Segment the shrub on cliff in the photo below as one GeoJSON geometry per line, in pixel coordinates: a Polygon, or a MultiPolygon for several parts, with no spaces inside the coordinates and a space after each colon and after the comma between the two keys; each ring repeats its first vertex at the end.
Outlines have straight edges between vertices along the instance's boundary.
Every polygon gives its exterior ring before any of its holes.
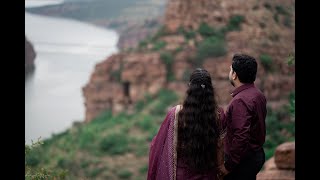
{"type": "Polygon", "coordinates": [[[203,64],[202,63],[205,58],[212,57],[217,57],[222,56],[226,54],[225,42],[224,39],[217,37],[213,36],[204,40],[199,44],[197,53],[196,57],[199,64],[203,64]]]}
{"type": "Polygon", "coordinates": [[[230,17],[228,24],[226,28],[227,31],[237,31],[241,30],[241,26],[240,26],[242,22],[244,22],[245,19],[244,16],[240,15],[234,15],[230,17]]]}
{"type": "Polygon", "coordinates": [[[293,91],[289,96],[290,105],[286,106],[282,106],[284,107],[278,111],[274,111],[273,112],[271,108],[268,108],[268,112],[266,120],[267,133],[266,137],[266,141],[264,145],[265,150],[266,154],[266,159],[268,159],[272,156],[273,156],[275,149],[278,145],[287,141],[291,141],[295,140],[295,123],[294,119],[290,118],[289,116],[294,117],[295,109],[294,105],[294,100],[295,96],[293,91]],[[290,120],[285,120],[288,119],[290,120]]]}
{"type": "Polygon", "coordinates": [[[59,170],[61,171],[55,170],[50,170],[46,168],[39,167],[35,167],[39,164],[40,158],[37,154],[36,155],[35,148],[37,148],[44,143],[42,142],[39,138],[37,142],[32,142],[32,144],[30,145],[25,144],[25,179],[28,180],[32,180],[51,179],[56,179],[54,178],[61,179],[65,179],[67,172],[66,170],[59,170]]]}
{"type": "Polygon", "coordinates": [[[266,54],[261,54],[259,59],[260,59],[262,66],[268,71],[272,71],[272,62],[273,64],[272,60],[271,56],[270,56],[266,54]]]}

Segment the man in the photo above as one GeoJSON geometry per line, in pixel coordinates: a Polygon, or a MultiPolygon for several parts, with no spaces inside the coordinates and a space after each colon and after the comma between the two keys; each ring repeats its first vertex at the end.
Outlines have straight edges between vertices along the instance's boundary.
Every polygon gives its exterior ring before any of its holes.
{"type": "Polygon", "coordinates": [[[225,159],[224,165],[220,166],[220,173],[224,178],[224,180],[242,179],[247,180],[255,180],[257,174],[262,167],[265,161],[265,155],[263,145],[265,141],[266,131],[265,121],[267,112],[266,105],[266,99],[262,92],[253,84],[256,78],[257,68],[257,63],[254,57],[243,54],[235,54],[232,60],[232,65],[230,66],[229,79],[231,83],[235,88],[231,94],[232,99],[227,108],[226,113],[226,118],[224,124],[226,127],[227,132],[224,143],[225,159]]]}

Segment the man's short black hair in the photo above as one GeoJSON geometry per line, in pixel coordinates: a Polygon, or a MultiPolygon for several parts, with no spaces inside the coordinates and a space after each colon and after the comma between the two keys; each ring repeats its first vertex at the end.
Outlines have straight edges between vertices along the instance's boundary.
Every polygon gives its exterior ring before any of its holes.
{"type": "Polygon", "coordinates": [[[232,63],[232,68],[236,73],[241,83],[252,83],[254,82],[256,78],[257,68],[257,63],[255,58],[251,56],[244,54],[236,54],[233,56],[232,63]]]}

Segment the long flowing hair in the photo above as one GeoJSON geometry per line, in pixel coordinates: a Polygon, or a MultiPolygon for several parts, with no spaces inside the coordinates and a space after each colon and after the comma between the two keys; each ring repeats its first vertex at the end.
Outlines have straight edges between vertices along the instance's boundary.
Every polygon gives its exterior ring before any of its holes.
{"type": "Polygon", "coordinates": [[[203,172],[213,169],[217,164],[217,143],[219,135],[218,121],[217,104],[215,99],[215,95],[211,80],[210,74],[205,69],[198,68],[190,75],[189,87],[186,92],[186,97],[183,103],[183,107],[178,115],[178,132],[177,155],[183,157],[183,160],[189,168],[198,172],[203,172]]]}

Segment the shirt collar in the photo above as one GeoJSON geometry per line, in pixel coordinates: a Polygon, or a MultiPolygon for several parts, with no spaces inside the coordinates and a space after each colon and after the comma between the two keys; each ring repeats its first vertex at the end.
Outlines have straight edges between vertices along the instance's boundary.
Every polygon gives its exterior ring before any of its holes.
{"type": "Polygon", "coordinates": [[[246,83],[244,84],[232,91],[231,96],[234,97],[235,96],[240,92],[251,87],[254,87],[254,83],[246,83]]]}

